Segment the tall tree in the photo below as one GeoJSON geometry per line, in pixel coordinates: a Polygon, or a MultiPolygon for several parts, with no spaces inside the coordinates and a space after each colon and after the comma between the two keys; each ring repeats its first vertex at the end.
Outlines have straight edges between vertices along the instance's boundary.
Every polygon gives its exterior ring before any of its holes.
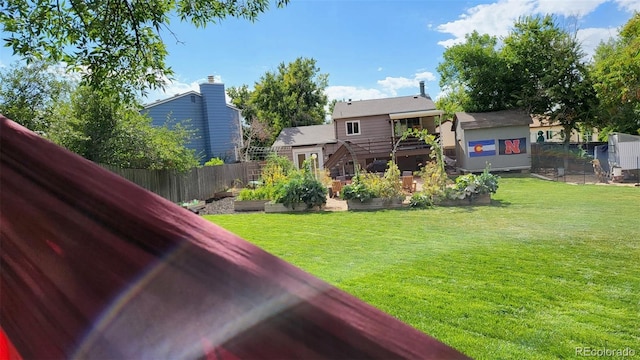
{"type": "Polygon", "coordinates": [[[595,80],[594,84],[600,104],[600,115],[598,119],[598,125],[610,131],[614,131],[640,134],[640,13],[635,13],[622,29],[618,38],[601,44],[597,47],[592,68],[592,73],[595,80]]]}
{"type": "Polygon", "coordinates": [[[464,101],[459,105],[466,111],[475,112],[500,110],[512,106],[513,99],[511,95],[518,84],[517,79],[510,77],[506,63],[497,49],[497,38],[485,34],[481,35],[475,31],[465,36],[465,42],[446,49],[443,55],[444,61],[438,65],[438,71],[441,75],[440,86],[444,89],[450,89],[457,94],[462,87],[467,95],[456,100],[464,101]]]}
{"type": "MultiPolygon", "coordinates": [[[[189,21],[199,28],[217,22],[229,16],[254,20],[261,13],[268,9],[271,0],[246,0],[242,1],[220,0],[178,0],[164,1],[160,0],[142,1],[116,0],[70,1],[42,0],[1,0],[0,5],[0,29],[9,36],[4,39],[6,46],[10,46],[15,53],[29,59],[46,59],[52,62],[66,62],[71,68],[81,71],[88,83],[94,88],[107,89],[112,88],[130,95],[139,90],[160,87],[164,84],[163,79],[173,73],[165,61],[168,52],[161,36],[165,32],[171,33],[169,26],[170,16],[176,16],[182,21],[189,21]]],[[[277,7],[285,6],[289,0],[275,0],[277,7]]]]}
{"type": "Polygon", "coordinates": [[[275,72],[266,72],[254,86],[254,91],[249,91],[246,85],[239,88],[232,87],[227,91],[233,103],[242,110],[245,119],[256,119],[264,124],[271,132],[271,143],[283,128],[310,125],[322,124],[325,120],[325,109],[328,99],[324,91],[328,85],[328,75],[319,73],[320,69],[316,65],[316,60],[309,58],[298,58],[289,64],[281,63],[275,72]]]}
{"type": "Polygon", "coordinates": [[[533,114],[543,115],[547,117],[549,122],[559,123],[563,127],[565,148],[568,149],[571,134],[579,125],[592,122],[597,110],[597,99],[587,66],[583,61],[584,56],[580,44],[573,35],[560,28],[551,16],[542,17],[525,17],[516,22],[510,34],[505,38],[502,53],[510,67],[510,73],[519,79],[520,86],[516,94],[518,106],[533,114]]]}
{"type": "Polygon", "coordinates": [[[447,87],[444,92],[443,90],[444,95],[442,95],[436,100],[435,104],[437,109],[443,110],[445,112],[444,116],[445,120],[452,120],[456,112],[466,111],[463,104],[468,104],[469,100],[468,98],[469,96],[465,90],[464,85],[459,84],[454,88],[447,87]]]}
{"type": "Polygon", "coordinates": [[[62,101],[67,100],[73,83],[56,76],[45,62],[35,62],[26,66],[14,64],[0,73],[0,112],[20,124],[42,135],[46,135],[54,114],[55,107],[62,101]]]}

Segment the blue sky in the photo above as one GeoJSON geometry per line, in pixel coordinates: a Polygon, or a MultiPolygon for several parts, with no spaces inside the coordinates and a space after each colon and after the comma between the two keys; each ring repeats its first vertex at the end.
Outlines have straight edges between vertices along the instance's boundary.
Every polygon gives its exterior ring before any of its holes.
{"type": "MultiPolygon", "coordinates": [[[[170,54],[166,62],[175,70],[175,80],[167,86],[166,93],[152,91],[144,101],[149,102],[198,88],[208,75],[213,75],[227,86],[253,85],[267,71],[274,71],[281,62],[287,63],[299,57],[315,58],[322,73],[329,74],[328,96],[332,99],[351,99],[355,100],[414,94],[418,92],[418,81],[424,80],[429,94],[435,99],[439,94],[437,66],[446,47],[464,39],[464,35],[474,30],[498,36],[505,36],[516,19],[524,15],[549,13],[556,15],[561,23],[578,28],[578,37],[583,43],[584,50],[590,53],[601,40],[617,35],[618,29],[630,19],[634,10],[640,12],[640,0],[502,0],[498,1],[356,0],[292,0],[287,7],[279,9],[274,6],[253,23],[245,20],[227,19],[203,29],[175,20],[169,25],[179,42],[168,32],[163,35],[170,54]]],[[[14,61],[9,48],[0,48],[0,67],[14,61]]]]}

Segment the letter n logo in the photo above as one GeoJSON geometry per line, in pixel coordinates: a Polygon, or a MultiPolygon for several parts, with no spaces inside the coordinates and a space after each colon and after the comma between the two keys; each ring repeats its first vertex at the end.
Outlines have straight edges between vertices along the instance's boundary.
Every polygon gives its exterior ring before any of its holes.
{"type": "Polygon", "coordinates": [[[520,139],[514,139],[512,140],[505,140],[505,154],[509,155],[514,154],[520,154],[520,139]]]}

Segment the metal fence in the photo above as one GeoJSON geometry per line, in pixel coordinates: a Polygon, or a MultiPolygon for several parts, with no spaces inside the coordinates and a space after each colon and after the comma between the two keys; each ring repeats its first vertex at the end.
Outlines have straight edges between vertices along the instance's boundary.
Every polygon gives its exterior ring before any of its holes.
{"type": "Polygon", "coordinates": [[[593,148],[602,143],[578,144],[571,144],[567,153],[565,150],[562,143],[535,143],[531,145],[532,172],[554,180],[575,183],[595,183],[603,181],[595,172],[592,162],[594,153],[593,148]]]}
{"type": "Polygon", "coordinates": [[[168,170],[123,169],[107,165],[101,165],[107,169],[148,190],[176,203],[189,201],[195,199],[204,200],[213,197],[215,193],[223,191],[238,184],[242,185],[247,183],[251,178],[252,174],[259,165],[255,163],[246,163],[228,164],[217,166],[195,168],[185,173],[181,173],[168,170]]]}

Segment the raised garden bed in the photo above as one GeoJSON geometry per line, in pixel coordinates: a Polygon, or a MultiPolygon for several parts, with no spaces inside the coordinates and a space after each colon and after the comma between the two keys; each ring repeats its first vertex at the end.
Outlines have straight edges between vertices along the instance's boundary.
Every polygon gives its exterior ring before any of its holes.
{"type": "Polygon", "coordinates": [[[302,203],[296,205],[295,207],[287,206],[281,203],[266,202],[264,205],[264,209],[265,213],[272,213],[293,212],[297,212],[318,211],[322,209],[318,206],[308,209],[306,204],[302,203]]]}
{"type": "Polygon", "coordinates": [[[373,198],[363,202],[359,200],[355,199],[351,199],[347,200],[347,206],[348,210],[373,210],[384,209],[399,208],[403,206],[403,198],[394,198],[390,199],[386,198],[373,198]]]}
{"type": "Polygon", "coordinates": [[[234,200],[234,211],[265,211],[265,204],[270,200],[234,200]]]}
{"type": "Polygon", "coordinates": [[[449,199],[445,200],[437,205],[444,206],[463,206],[486,205],[491,205],[491,194],[482,194],[480,195],[476,195],[473,197],[469,197],[462,199],[449,199]]]}

